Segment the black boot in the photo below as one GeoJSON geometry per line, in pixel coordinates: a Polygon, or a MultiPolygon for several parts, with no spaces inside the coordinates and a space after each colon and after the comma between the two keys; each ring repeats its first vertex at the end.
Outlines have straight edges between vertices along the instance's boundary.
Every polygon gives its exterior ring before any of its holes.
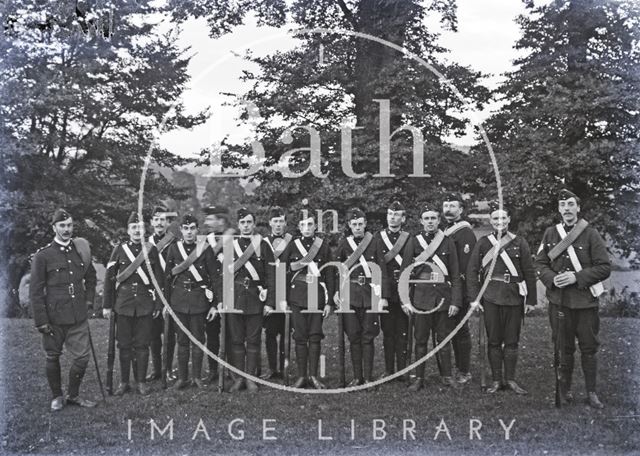
{"type": "Polygon", "coordinates": [[[154,337],[151,343],[150,347],[152,366],[152,371],[146,379],[148,381],[153,381],[161,379],[162,365],[162,339],[159,337],[154,337]]]}
{"type": "Polygon", "coordinates": [[[515,375],[518,356],[518,348],[504,348],[504,363],[506,382],[506,386],[517,394],[520,395],[525,395],[529,393],[517,384],[515,380],[515,375]]]}
{"type": "Polygon", "coordinates": [[[204,353],[198,346],[192,345],[192,374],[193,382],[197,387],[202,388],[205,386],[203,381],[201,377],[202,375],[202,368],[204,353]]]}
{"type": "MultiPolygon", "coordinates": [[[[407,360],[407,339],[406,333],[403,333],[401,337],[396,338],[395,345],[396,368],[396,372],[403,370],[406,366],[407,360]]],[[[407,373],[397,379],[400,381],[405,381],[405,382],[409,380],[409,374],[407,373]]]]}
{"type": "Polygon", "coordinates": [[[79,395],[79,391],[81,382],[86,370],[86,364],[79,364],[78,362],[74,361],[71,366],[69,371],[68,388],[68,396],[71,398],[77,398],[79,395]]]}
{"type": "MultiPolygon", "coordinates": [[[[260,362],[260,352],[259,347],[248,347],[247,350],[247,373],[253,376],[257,376],[258,365],[260,362]]],[[[259,387],[253,380],[249,379],[245,379],[246,387],[249,392],[254,392],[258,391],[259,387]]]]}
{"type": "MultiPolygon", "coordinates": [[[[424,383],[425,367],[425,363],[423,362],[418,365],[415,370],[416,377],[409,387],[408,390],[415,392],[422,389],[424,383]]],[[[417,360],[425,356],[427,352],[427,347],[415,347],[415,354],[417,360]]]]}
{"type": "Polygon", "coordinates": [[[597,362],[596,354],[586,354],[582,353],[581,356],[581,362],[585,380],[585,384],[587,393],[595,393],[596,391],[597,362]]]}
{"type": "Polygon", "coordinates": [[[492,378],[493,382],[497,382],[501,384],[503,380],[502,376],[503,352],[502,347],[498,346],[489,346],[488,351],[488,357],[489,363],[492,373],[492,378]]]}
{"type": "Polygon", "coordinates": [[[63,395],[61,383],[61,369],[59,359],[59,357],[47,357],[45,367],[48,383],[54,398],[62,397],[63,395]]]}
{"type": "MultiPolygon", "coordinates": [[[[231,362],[233,366],[240,370],[245,371],[246,360],[245,349],[244,345],[239,346],[233,346],[231,354],[231,362]]],[[[237,392],[243,390],[245,387],[245,380],[243,376],[237,375],[236,376],[233,383],[229,391],[232,392],[237,392]]]]}
{"type": "Polygon", "coordinates": [[[302,388],[307,385],[308,352],[308,348],[306,344],[302,344],[296,343],[295,347],[296,357],[297,373],[298,377],[294,385],[295,388],[302,388]]]}
{"type": "Polygon", "coordinates": [[[373,368],[374,352],[374,348],[373,343],[366,343],[362,345],[363,357],[363,376],[365,382],[371,382],[373,379],[373,368]]]}
{"type": "Polygon", "coordinates": [[[131,353],[130,349],[122,349],[122,347],[119,351],[120,375],[121,380],[120,384],[114,393],[115,396],[120,396],[129,391],[130,391],[130,380],[131,358],[131,353]]]}
{"type": "Polygon", "coordinates": [[[189,345],[185,346],[179,345],[177,350],[178,372],[178,379],[174,386],[177,389],[183,389],[189,386],[188,376],[189,352],[189,345]]]}
{"type": "Polygon", "coordinates": [[[150,389],[146,382],[146,375],[148,367],[149,353],[148,347],[147,349],[136,350],[137,368],[138,369],[137,376],[139,380],[138,385],[138,392],[142,395],[146,395],[150,393],[150,389]]]}
{"type": "Polygon", "coordinates": [[[363,352],[361,343],[357,342],[350,345],[350,350],[354,376],[354,380],[355,380],[361,383],[363,379],[363,352]]]}
{"type": "Polygon", "coordinates": [[[395,360],[395,344],[393,336],[389,337],[385,336],[383,339],[383,344],[385,367],[385,371],[382,377],[385,377],[391,375],[395,372],[394,368],[395,360]]]}
{"type": "Polygon", "coordinates": [[[326,387],[318,378],[318,372],[319,360],[321,352],[321,347],[320,342],[310,342],[309,347],[309,380],[315,389],[325,389],[326,387]]]}

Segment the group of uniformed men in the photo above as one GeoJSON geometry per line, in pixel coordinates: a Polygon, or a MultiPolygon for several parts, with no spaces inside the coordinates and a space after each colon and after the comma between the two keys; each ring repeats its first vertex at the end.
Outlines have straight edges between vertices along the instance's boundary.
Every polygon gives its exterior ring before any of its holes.
{"type": "MultiPolygon", "coordinates": [[[[420,211],[421,232],[413,235],[403,229],[407,214],[401,202],[394,201],[387,210],[386,228],[374,234],[366,231],[367,219],[362,209],[352,208],[346,216],[347,233],[332,254],[326,239],[318,235],[315,211],[305,210],[299,220],[296,236],[286,232],[286,212],[278,206],[269,211],[270,234],[263,238],[255,233],[256,215],[245,207],[237,210],[237,233],[231,230],[228,210],[219,206],[204,209],[208,234],[199,236],[198,218],[187,213],[179,221],[181,240],[168,232],[168,209],[156,206],[150,221],[155,233],[147,239],[147,257],[143,251],[145,225],[135,212],[127,222],[129,240],[116,246],[107,265],[104,298],[104,317],[116,314],[121,381],[114,394],[121,395],[131,390],[131,366],[140,394],[149,394],[148,382],[161,378],[161,344],[167,344],[170,376],[175,335],[177,340],[177,388],[202,387],[218,378],[218,364],[210,357],[208,377],[202,378],[203,353],[176,324],[163,337],[163,303],[155,291],[154,276],[182,326],[213,353],[219,354],[222,318],[227,328],[227,362],[254,377],[260,373],[261,332],[265,326],[268,367],[261,378],[282,378],[284,368],[285,310],[290,311],[297,369],[295,387],[325,388],[319,375],[323,321],[339,307],[338,315],[349,341],[354,377],[349,387],[373,382],[374,340],[382,328],[385,369],[380,378],[402,371],[412,362],[410,352],[414,348],[416,361],[427,354],[430,335],[434,346],[441,343],[459,325],[455,337],[436,354],[442,384],[455,388],[470,381],[471,338],[466,316],[470,307],[483,311],[488,344],[487,353],[493,381],[487,391],[492,394],[504,388],[519,394],[528,394],[515,380],[520,331],[524,314],[536,305],[536,274],[546,287],[554,341],[560,312],[564,313],[565,337],[559,369],[564,373],[563,401],[570,402],[575,338],[579,343],[589,405],[601,409],[595,386],[599,322],[597,304],[603,281],[611,272],[604,240],[579,216],[580,198],[566,189],[557,194],[562,223],[547,229],[534,261],[526,241],[509,230],[509,208],[492,206],[489,217],[493,232],[477,240],[469,223],[462,218],[465,203],[459,194],[448,195],[442,205],[425,202],[420,211]],[[223,296],[232,288],[234,313],[224,313],[223,296]],[[229,265],[224,260],[224,252],[234,252],[229,265]],[[147,378],[150,350],[153,369],[147,378]],[[454,377],[451,346],[458,374],[454,377]],[[222,267],[229,268],[228,283],[222,267]],[[447,226],[440,229],[441,215],[447,226]]],[[[53,216],[54,241],[35,254],[32,266],[31,298],[36,326],[43,335],[47,377],[53,396],[51,410],[59,410],[64,406],[59,360],[64,343],[73,358],[66,403],[92,407],[95,403],[79,397],[79,386],[89,358],[87,308],[93,300],[96,279],[87,242],[80,238],[72,239],[72,216],[61,208],[53,216]]],[[[412,381],[407,373],[396,376],[415,392],[424,387],[425,363],[418,364],[412,381]]],[[[256,382],[236,375],[229,391],[258,390],[256,382]]]]}

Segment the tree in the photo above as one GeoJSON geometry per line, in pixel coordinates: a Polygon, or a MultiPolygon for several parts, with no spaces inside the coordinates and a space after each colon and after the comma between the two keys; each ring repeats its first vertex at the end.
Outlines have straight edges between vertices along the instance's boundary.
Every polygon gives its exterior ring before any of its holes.
{"type": "MultiPolygon", "coordinates": [[[[154,136],[166,113],[166,128],[191,127],[205,120],[204,114],[187,116],[178,100],[188,81],[187,67],[189,60],[177,46],[171,33],[160,35],[154,25],[161,10],[144,2],[110,1],[65,1],[44,3],[30,0],[4,2],[1,18],[3,32],[0,42],[0,64],[3,75],[0,85],[0,134],[2,186],[0,209],[4,223],[0,234],[5,280],[1,289],[17,289],[20,277],[28,267],[29,256],[51,239],[50,215],[56,207],[66,207],[77,219],[76,233],[90,239],[96,258],[105,262],[110,252],[109,241],[126,222],[128,212],[136,208],[142,168],[148,150],[153,147],[153,160],[160,165],[174,167],[184,161],[154,145],[154,136]]],[[[183,193],[155,171],[149,171],[145,187],[146,202],[150,205],[168,197],[183,198],[183,193]]]]}
{"type": "MultiPolygon", "coordinates": [[[[241,97],[240,103],[252,102],[261,115],[255,123],[255,134],[265,151],[266,160],[262,169],[251,177],[261,182],[256,197],[263,206],[278,204],[291,208],[295,212],[301,208],[300,200],[307,198],[313,207],[335,209],[342,214],[349,206],[360,205],[372,215],[382,216],[391,200],[400,199],[412,210],[416,210],[424,199],[435,199],[444,191],[462,189],[465,156],[446,142],[445,137],[463,134],[465,123],[462,117],[470,108],[459,100],[437,77],[401,52],[377,42],[346,34],[300,34],[301,44],[292,51],[275,53],[265,58],[247,57],[259,65],[259,71],[245,73],[245,78],[253,82],[253,88],[241,97]],[[389,100],[389,123],[390,133],[404,124],[413,125],[425,139],[425,165],[417,171],[428,176],[412,178],[406,176],[413,173],[412,136],[408,130],[394,135],[391,141],[391,177],[374,177],[379,171],[379,111],[383,102],[374,100],[389,100]],[[282,178],[282,156],[290,156],[289,167],[299,173],[310,166],[308,132],[295,126],[314,127],[321,135],[322,156],[319,169],[327,178],[308,173],[298,178],[282,178]],[[352,132],[354,173],[363,173],[360,179],[344,174],[341,163],[342,135],[341,128],[344,124],[362,127],[352,132]],[[293,154],[286,154],[297,147],[303,149],[293,154]],[[322,48],[323,62],[318,61],[322,48]]],[[[194,8],[194,15],[207,17],[213,37],[228,32],[232,26],[241,23],[250,5],[260,21],[280,27],[289,16],[297,28],[320,28],[362,33],[388,41],[422,57],[443,74],[478,108],[488,99],[489,92],[479,84],[481,74],[446,60],[446,51],[437,44],[437,34],[431,33],[425,25],[427,16],[438,13],[445,26],[456,28],[455,1],[367,0],[301,0],[291,3],[264,0],[256,2],[235,2],[214,10],[205,8],[219,2],[186,2],[189,6],[180,10],[179,15],[194,8]]],[[[254,153],[248,144],[223,144],[223,152],[234,151],[223,164],[238,168],[242,156],[254,153]]]]}
{"type": "MultiPolygon", "coordinates": [[[[569,188],[583,198],[582,215],[604,232],[614,245],[627,254],[640,249],[638,192],[640,183],[639,153],[640,110],[640,9],[636,1],[557,0],[538,8],[530,1],[528,15],[518,18],[523,34],[514,47],[527,53],[515,61],[517,69],[507,75],[507,80],[497,91],[506,103],[488,123],[487,130],[496,152],[503,183],[503,191],[520,224],[519,229],[536,246],[545,227],[557,220],[556,192],[563,187],[569,188]]],[[[474,153],[479,162],[487,162],[485,147],[477,147],[474,153]]],[[[494,183],[488,179],[484,195],[496,196],[494,183]]],[[[492,180],[492,170],[485,174],[492,180]]]]}

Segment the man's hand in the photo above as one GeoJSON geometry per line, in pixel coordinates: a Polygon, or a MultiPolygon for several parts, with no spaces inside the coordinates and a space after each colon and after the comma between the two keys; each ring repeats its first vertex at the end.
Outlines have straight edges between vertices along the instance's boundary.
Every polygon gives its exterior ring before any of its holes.
{"type": "Polygon", "coordinates": [[[334,293],[333,300],[337,307],[341,306],[342,302],[340,295],[338,291],[337,291],[334,293]]]}
{"type": "Polygon", "coordinates": [[[161,314],[161,310],[159,309],[155,310],[154,310],[152,314],[152,318],[154,319],[158,318],[161,314]]]}
{"type": "Polygon", "coordinates": [[[480,303],[479,301],[474,301],[470,303],[470,308],[474,311],[472,312],[482,311],[482,312],[484,311],[483,307],[480,303]]]}
{"type": "Polygon", "coordinates": [[[267,289],[262,287],[263,286],[258,286],[259,292],[259,299],[261,302],[265,302],[267,298],[268,289],[267,291],[267,289]]]}
{"type": "Polygon", "coordinates": [[[323,319],[324,319],[328,318],[331,314],[331,306],[327,305],[325,305],[323,309],[323,319]]]}
{"type": "Polygon", "coordinates": [[[577,280],[575,276],[575,272],[571,271],[567,271],[559,274],[554,277],[553,281],[555,285],[559,288],[563,288],[573,284],[577,282],[577,280]]]}
{"type": "Polygon", "coordinates": [[[51,326],[47,323],[43,325],[41,325],[36,327],[39,332],[43,334],[53,335],[53,330],[51,326]]]}
{"type": "Polygon", "coordinates": [[[460,309],[458,306],[453,306],[453,305],[449,307],[448,312],[448,316],[451,317],[452,317],[458,314],[460,309]]]}
{"type": "Polygon", "coordinates": [[[388,300],[385,298],[381,298],[380,301],[380,307],[382,310],[386,310],[388,307],[388,300]]]}
{"type": "Polygon", "coordinates": [[[525,305],[525,315],[529,313],[531,311],[535,310],[535,306],[531,305],[525,305]]]}
{"type": "Polygon", "coordinates": [[[263,309],[263,314],[266,318],[267,317],[273,312],[274,312],[274,308],[270,306],[266,305],[265,305],[263,309]]]}
{"type": "Polygon", "coordinates": [[[280,304],[281,309],[286,312],[290,310],[288,306],[287,301],[281,301],[280,304]]]}
{"type": "Polygon", "coordinates": [[[410,315],[418,311],[417,310],[411,303],[410,303],[406,303],[401,306],[403,312],[408,316],[412,316],[410,315]]]}
{"type": "Polygon", "coordinates": [[[211,307],[208,312],[206,318],[206,320],[207,322],[211,322],[216,316],[217,315],[217,311],[215,307],[211,307]]]}
{"type": "Polygon", "coordinates": [[[102,315],[104,319],[109,319],[111,315],[112,310],[111,309],[107,309],[103,308],[102,311],[102,315]]]}

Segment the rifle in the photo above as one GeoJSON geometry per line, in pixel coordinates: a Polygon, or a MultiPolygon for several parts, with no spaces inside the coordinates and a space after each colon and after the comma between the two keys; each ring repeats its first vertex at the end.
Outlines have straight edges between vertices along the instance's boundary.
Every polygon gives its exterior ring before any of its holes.
{"type": "Polygon", "coordinates": [[[162,365],[161,371],[162,381],[162,388],[165,389],[167,388],[167,375],[169,359],[168,358],[168,345],[170,326],[170,320],[171,316],[167,313],[168,314],[163,315],[163,326],[162,365]]]}
{"type": "MultiPolygon", "coordinates": [[[[219,357],[223,361],[225,361],[227,348],[226,345],[226,314],[220,313],[219,317],[221,318],[220,343],[219,357]]],[[[218,380],[218,393],[224,392],[225,382],[225,366],[221,363],[219,363],[219,368],[220,370],[218,380]]]]}
{"type": "Polygon", "coordinates": [[[562,390],[564,386],[564,381],[562,369],[564,341],[565,337],[564,333],[565,317],[564,312],[558,310],[556,325],[556,335],[554,343],[554,364],[556,381],[555,388],[555,406],[561,409],[564,398],[564,391],[562,390]]]}
{"type": "Polygon", "coordinates": [[[107,369],[106,386],[108,394],[111,395],[113,394],[113,376],[115,356],[115,341],[116,319],[116,315],[112,310],[109,317],[108,349],[107,352],[107,369]]]}
{"type": "Polygon", "coordinates": [[[96,355],[94,346],[91,335],[89,320],[87,318],[87,332],[91,351],[94,362],[97,377],[104,404],[106,405],[106,397],[99,369],[96,355]]]}
{"type": "Polygon", "coordinates": [[[290,346],[291,342],[290,335],[290,313],[286,311],[285,315],[284,328],[284,335],[283,333],[284,341],[284,360],[283,373],[285,387],[289,385],[289,378],[288,371],[290,359],[290,346]]]}
{"type": "MultiPolygon", "coordinates": [[[[411,365],[412,361],[412,357],[413,335],[413,329],[414,323],[412,314],[408,314],[408,323],[407,346],[407,365],[411,365]]],[[[410,378],[410,374],[406,377],[410,378]]]]}
{"type": "Polygon", "coordinates": [[[483,391],[487,386],[486,377],[487,351],[486,346],[486,336],[484,320],[484,316],[483,312],[480,312],[478,322],[479,351],[480,365],[480,384],[483,391]]]}
{"type": "Polygon", "coordinates": [[[338,321],[339,343],[339,366],[340,384],[343,389],[346,385],[345,360],[345,345],[344,328],[343,315],[340,313],[338,313],[338,321]]]}

